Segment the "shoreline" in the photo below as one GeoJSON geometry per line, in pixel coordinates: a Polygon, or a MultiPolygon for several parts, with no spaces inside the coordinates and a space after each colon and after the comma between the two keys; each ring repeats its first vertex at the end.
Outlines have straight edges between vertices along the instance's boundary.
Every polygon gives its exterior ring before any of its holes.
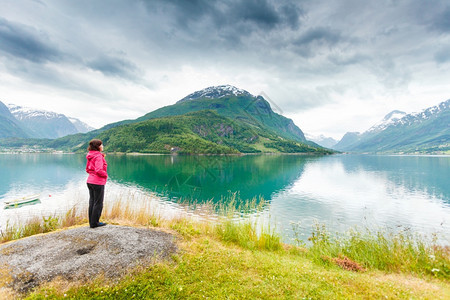
{"type": "MultiPolygon", "coordinates": [[[[103,152],[108,155],[125,156],[238,156],[247,156],[270,155],[288,155],[311,156],[322,156],[343,155],[366,156],[388,156],[411,157],[450,157],[450,154],[434,154],[402,153],[350,153],[346,152],[326,154],[322,153],[311,153],[307,152],[291,153],[263,152],[265,153],[240,153],[218,154],[207,154],[201,153],[189,154],[167,153],[148,153],[132,152],[128,153],[122,152],[103,152]]],[[[38,154],[79,155],[84,155],[84,153],[57,151],[0,151],[0,155],[23,154],[38,154]]]]}

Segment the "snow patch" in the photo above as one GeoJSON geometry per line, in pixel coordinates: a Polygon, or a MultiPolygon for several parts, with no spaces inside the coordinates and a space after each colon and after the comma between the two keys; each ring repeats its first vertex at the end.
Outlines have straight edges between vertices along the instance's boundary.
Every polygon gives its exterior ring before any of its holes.
{"type": "Polygon", "coordinates": [[[43,110],[39,110],[27,107],[18,106],[13,104],[8,104],[7,106],[13,116],[19,120],[22,120],[34,118],[38,118],[55,119],[63,118],[66,117],[62,114],[57,113],[43,110]]]}
{"type": "Polygon", "coordinates": [[[193,93],[178,101],[178,103],[187,101],[192,100],[204,98],[213,99],[222,98],[228,96],[240,96],[238,95],[253,96],[249,92],[230,85],[222,85],[216,86],[209,87],[199,91],[193,93]]]}
{"type": "Polygon", "coordinates": [[[367,132],[378,132],[382,131],[388,127],[400,121],[406,114],[405,112],[395,110],[385,116],[382,120],[367,130],[367,132]]]}
{"type": "Polygon", "coordinates": [[[409,114],[399,111],[394,111],[385,116],[385,118],[380,122],[376,124],[366,131],[368,133],[378,132],[382,131],[391,126],[404,125],[410,125],[416,123],[420,123],[428,119],[433,118],[445,110],[449,109],[450,105],[450,100],[446,100],[448,101],[443,102],[438,105],[425,109],[419,112],[414,112],[409,114]]]}

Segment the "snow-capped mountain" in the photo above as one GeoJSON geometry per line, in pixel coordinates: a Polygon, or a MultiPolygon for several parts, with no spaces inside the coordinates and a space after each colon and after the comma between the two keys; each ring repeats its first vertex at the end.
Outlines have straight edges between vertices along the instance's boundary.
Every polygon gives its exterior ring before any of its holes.
{"type": "Polygon", "coordinates": [[[12,104],[7,104],[8,108],[11,113],[17,120],[22,121],[36,118],[53,119],[62,119],[66,117],[62,114],[59,114],[54,112],[39,110],[32,108],[19,106],[12,104]]]}
{"type": "Polygon", "coordinates": [[[196,99],[206,98],[215,99],[219,99],[228,96],[236,96],[240,95],[249,96],[253,96],[249,92],[230,85],[222,85],[216,86],[209,87],[199,91],[193,92],[195,93],[190,94],[177,102],[178,103],[196,99]]]}
{"type": "Polygon", "coordinates": [[[362,134],[346,134],[344,137],[334,148],[338,150],[360,152],[444,152],[450,150],[450,99],[435,106],[425,109],[421,112],[408,114],[398,111],[394,111],[387,115],[382,122],[378,123],[362,134]]]}
{"type": "MultiPolygon", "coordinates": [[[[273,111],[269,102],[262,96],[255,96],[248,92],[230,85],[211,86],[210,87],[191,93],[177,102],[173,105],[166,106],[149,113],[135,120],[136,121],[142,121],[150,119],[179,115],[202,110],[213,110],[221,116],[249,124],[252,126],[262,126],[273,131],[283,138],[292,139],[296,141],[305,142],[306,140],[302,131],[295,125],[293,121],[273,111]]],[[[117,127],[117,124],[111,124],[117,127]]],[[[110,128],[112,125],[106,125],[110,128]]],[[[125,122],[130,124],[130,121],[125,122]]],[[[118,124],[125,124],[123,122],[118,124]]]]}
{"type": "Polygon", "coordinates": [[[407,114],[404,112],[396,110],[395,110],[385,116],[382,121],[374,125],[369,129],[368,128],[367,132],[379,132],[385,129],[391,125],[394,124],[404,117],[407,114]]]}
{"type": "MultiPolygon", "coordinates": [[[[428,108],[422,111],[417,113],[413,113],[406,115],[397,122],[398,124],[405,125],[411,125],[415,123],[420,123],[426,120],[436,118],[434,117],[438,116],[446,111],[450,110],[450,99],[446,101],[439,104],[439,105],[428,108]]],[[[450,126],[450,121],[449,123],[448,121],[447,126],[450,126]]]]}
{"type": "Polygon", "coordinates": [[[326,136],[322,134],[318,136],[313,135],[306,133],[305,132],[305,137],[307,140],[312,141],[319,145],[323,147],[330,148],[331,148],[338,143],[338,141],[330,137],[326,137],[326,136]]]}
{"type": "Polygon", "coordinates": [[[82,132],[86,132],[92,130],[92,127],[74,118],[69,118],[63,114],[54,112],[19,106],[12,104],[8,104],[7,106],[10,112],[19,123],[31,133],[31,136],[38,138],[51,138],[51,139],[82,132]]]}

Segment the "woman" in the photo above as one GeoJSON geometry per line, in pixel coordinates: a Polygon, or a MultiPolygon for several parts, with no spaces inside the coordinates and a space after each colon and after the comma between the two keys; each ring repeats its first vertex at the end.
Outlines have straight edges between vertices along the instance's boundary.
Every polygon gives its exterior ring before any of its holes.
{"type": "Polygon", "coordinates": [[[103,144],[101,140],[94,139],[89,142],[87,158],[86,171],[89,175],[87,180],[87,184],[89,191],[89,223],[91,228],[94,228],[107,225],[105,223],[99,222],[103,207],[104,193],[104,189],[107,179],[107,164],[104,157],[103,150],[103,144]]]}

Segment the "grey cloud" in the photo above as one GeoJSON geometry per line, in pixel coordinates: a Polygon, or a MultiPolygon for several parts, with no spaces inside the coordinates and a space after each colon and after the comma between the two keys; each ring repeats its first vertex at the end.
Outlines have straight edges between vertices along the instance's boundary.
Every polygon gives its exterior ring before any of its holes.
{"type": "Polygon", "coordinates": [[[367,55],[359,54],[354,54],[348,55],[340,54],[342,55],[333,54],[335,55],[330,55],[328,56],[328,60],[334,64],[340,66],[344,66],[355,65],[370,61],[371,61],[371,57],[367,55]]]}
{"type": "MultiPolygon", "coordinates": [[[[24,63],[18,60],[24,59],[32,63],[41,65],[40,68],[45,68],[42,64],[49,62],[68,63],[74,65],[84,66],[83,60],[78,57],[78,53],[69,54],[59,51],[56,46],[52,47],[52,43],[45,34],[29,26],[11,22],[0,17],[0,54],[9,55],[8,67],[13,73],[22,74],[27,70],[35,70],[27,65],[20,66],[24,63]]],[[[132,63],[124,59],[107,55],[103,55],[86,63],[86,67],[99,71],[108,76],[122,77],[131,80],[136,79],[140,73],[139,69],[132,63]]],[[[70,87],[59,82],[55,82],[53,78],[43,70],[39,75],[42,79],[46,78],[49,83],[54,83],[61,86],[70,87]]],[[[30,77],[34,72],[31,72],[30,77]]]]}
{"type": "Polygon", "coordinates": [[[322,42],[326,44],[332,45],[337,43],[340,39],[340,33],[337,32],[331,29],[322,27],[316,27],[318,28],[313,28],[303,33],[301,37],[297,39],[295,43],[299,45],[310,44],[314,42],[322,42]]]}
{"type": "MultiPolygon", "coordinates": [[[[161,1],[156,1],[157,4],[159,2],[159,6],[169,6],[173,9],[172,13],[175,13],[177,18],[182,22],[186,24],[189,21],[195,21],[204,16],[216,10],[214,6],[214,1],[202,0],[194,0],[190,1],[180,0],[161,0],[161,1]]],[[[144,0],[144,2],[151,11],[155,11],[159,8],[153,4],[156,2],[149,2],[144,0]]]]}
{"type": "Polygon", "coordinates": [[[246,21],[253,23],[264,28],[270,29],[279,24],[281,20],[280,16],[273,6],[266,1],[250,0],[248,1],[238,3],[235,7],[231,6],[230,9],[235,13],[235,19],[239,20],[246,21]]]}
{"type": "Polygon", "coordinates": [[[18,61],[14,59],[7,64],[6,63],[7,71],[21,78],[33,83],[46,85],[51,87],[74,91],[78,93],[82,93],[91,96],[97,96],[100,98],[105,98],[109,95],[102,91],[101,87],[97,87],[88,81],[73,76],[57,69],[53,69],[48,67],[44,67],[40,64],[29,61],[18,61]]]}
{"type": "Polygon", "coordinates": [[[9,55],[23,59],[35,62],[58,61],[62,55],[55,47],[48,46],[52,44],[47,37],[33,28],[25,25],[14,23],[0,17],[0,52],[9,55]]]}
{"type": "Polygon", "coordinates": [[[281,7],[281,9],[280,9],[284,16],[286,23],[287,24],[293,29],[298,29],[298,28],[300,24],[300,20],[304,15],[304,10],[301,8],[297,6],[292,3],[289,3],[281,7]]]}
{"type": "Polygon", "coordinates": [[[215,1],[197,0],[192,1],[174,0],[166,0],[157,2],[143,2],[146,6],[150,14],[166,14],[166,18],[170,19],[172,15],[176,22],[175,26],[169,29],[178,32],[183,32],[191,37],[202,37],[201,41],[208,40],[217,41],[217,36],[221,37],[226,43],[228,38],[234,43],[255,32],[265,32],[287,27],[295,30],[299,25],[304,13],[298,3],[291,3],[284,1],[254,0],[241,1],[239,0],[215,1]]]}
{"type": "Polygon", "coordinates": [[[330,28],[320,27],[314,27],[316,28],[311,28],[304,32],[293,42],[294,47],[295,45],[296,52],[305,57],[309,57],[314,55],[314,50],[321,47],[325,46],[330,48],[343,40],[341,33],[335,30],[330,28]]]}
{"type": "MultiPolygon", "coordinates": [[[[203,67],[220,68],[224,66],[236,74],[259,69],[262,75],[267,73],[267,82],[273,82],[274,77],[285,78],[284,82],[325,82],[341,72],[365,69],[361,73],[368,71],[385,85],[393,88],[406,85],[411,79],[409,71],[405,66],[414,65],[433,56],[437,63],[445,63],[450,60],[444,49],[437,51],[432,42],[450,30],[450,9],[444,1],[436,1],[434,6],[427,1],[383,1],[379,3],[353,0],[302,1],[291,0],[194,0],[68,1],[46,0],[45,4],[61,15],[50,16],[45,21],[39,14],[35,21],[37,29],[0,19],[0,54],[5,54],[38,63],[57,60],[67,67],[97,70],[106,76],[130,80],[141,85],[139,78],[146,70],[173,71],[184,65],[191,65],[199,69],[203,67]],[[45,28],[52,26],[59,35],[74,37],[74,41],[60,41],[59,46],[64,51],[59,51],[48,37],[40,31],[39,22],[44,22],[45,28]],[[76,21],[81,26],[68,26],[67,15],[72,23],[76,21]],[[73,28],[83,30],[79,35],[73,28]]],[[[300,91],[308,100],[306,105],[315,106],[331,96],[326,88],[300,91]]],[[[65,86],[60,82],[54,82],[58,86],[65,86]]]]}
{"type": "MultiPolygon", "coordinates": [[[[236,22],[248,22],[266,28],[273,28],[279,24],[284,23],[288,24],[294,27],[298,25],[298,20],[303,13],[301,9],[292,3],[288,3],[278,7],[274,4],[280,3],[266,0],[249,0],[245,1],[233,0],[222,1],[204,0],[195,0],[191,1],[179,0],[167,0],[159,2],[162,6],[169,4],[174,10],[179,21],[184,24],[191,22],[197,22],[206,17],[210,17],[215,20],[218,20],[217,26],[228,26],[236,22]]],[[[153,3],[145,2],[152,12],[157,10],[153,3]]]]}
{"type": "Polygon", "coordinates": [[[410,18],[409,21],[412,24],[419,24],[424,26],[428,29],[432,31],[443,33],[450,33],[450,6],[447,0],[436,0],[432,1],[424,0],[417,0],[413,1],[406,1],[401,9],[406,12],[405,17],[410,18]]]}
{"type": "Polygon", "coordinates": [[[389,56],[382,56],[373,60],[370,65],[369,68],[372,72],[377,77],[378,81],[382,84],[387,88],[392,90],[405,88],[411,82],[412,78],[412,72],[408,66],[397,63],[393,57],[389,56]]]}
{"type": "Polygon", "coordinates": [[[92,69],[102,72],[104,75],[109,76],[125,78],[132,80],[136,79],[141,72],[136,66],[136,65],[131,62],[127,60],[122,58],[105,55],[97,58],[87,63],[87,66],[92,69]]]}
{"type": "Polygon", "coordinates": [[[307,87],[295,87],[295,93],[292,95],[284,99],[274,99],[279,106],[283,108],[283,111],[291,113],[295,113],[306,110],[311,109],[318,107],[322,105],[333,103],[334,99],[333,95],[338,94],[342,94],[351,87],[344,85],[326,84],[322,85],[307,87]]]}
{"type": "Polygon", "coordinates": [[[437,51],[434,55],[435,62],[439,64],[450,62],[450,46],[445,46],[447,47],[443,47],[437,51]]]}
{"type": "Polygon", "coordinates": [[[447,6],[443,11],[434,16],[432,23],[432,27],[437,30],[444,33],[450,33],[450,6],[447,6]]]}

